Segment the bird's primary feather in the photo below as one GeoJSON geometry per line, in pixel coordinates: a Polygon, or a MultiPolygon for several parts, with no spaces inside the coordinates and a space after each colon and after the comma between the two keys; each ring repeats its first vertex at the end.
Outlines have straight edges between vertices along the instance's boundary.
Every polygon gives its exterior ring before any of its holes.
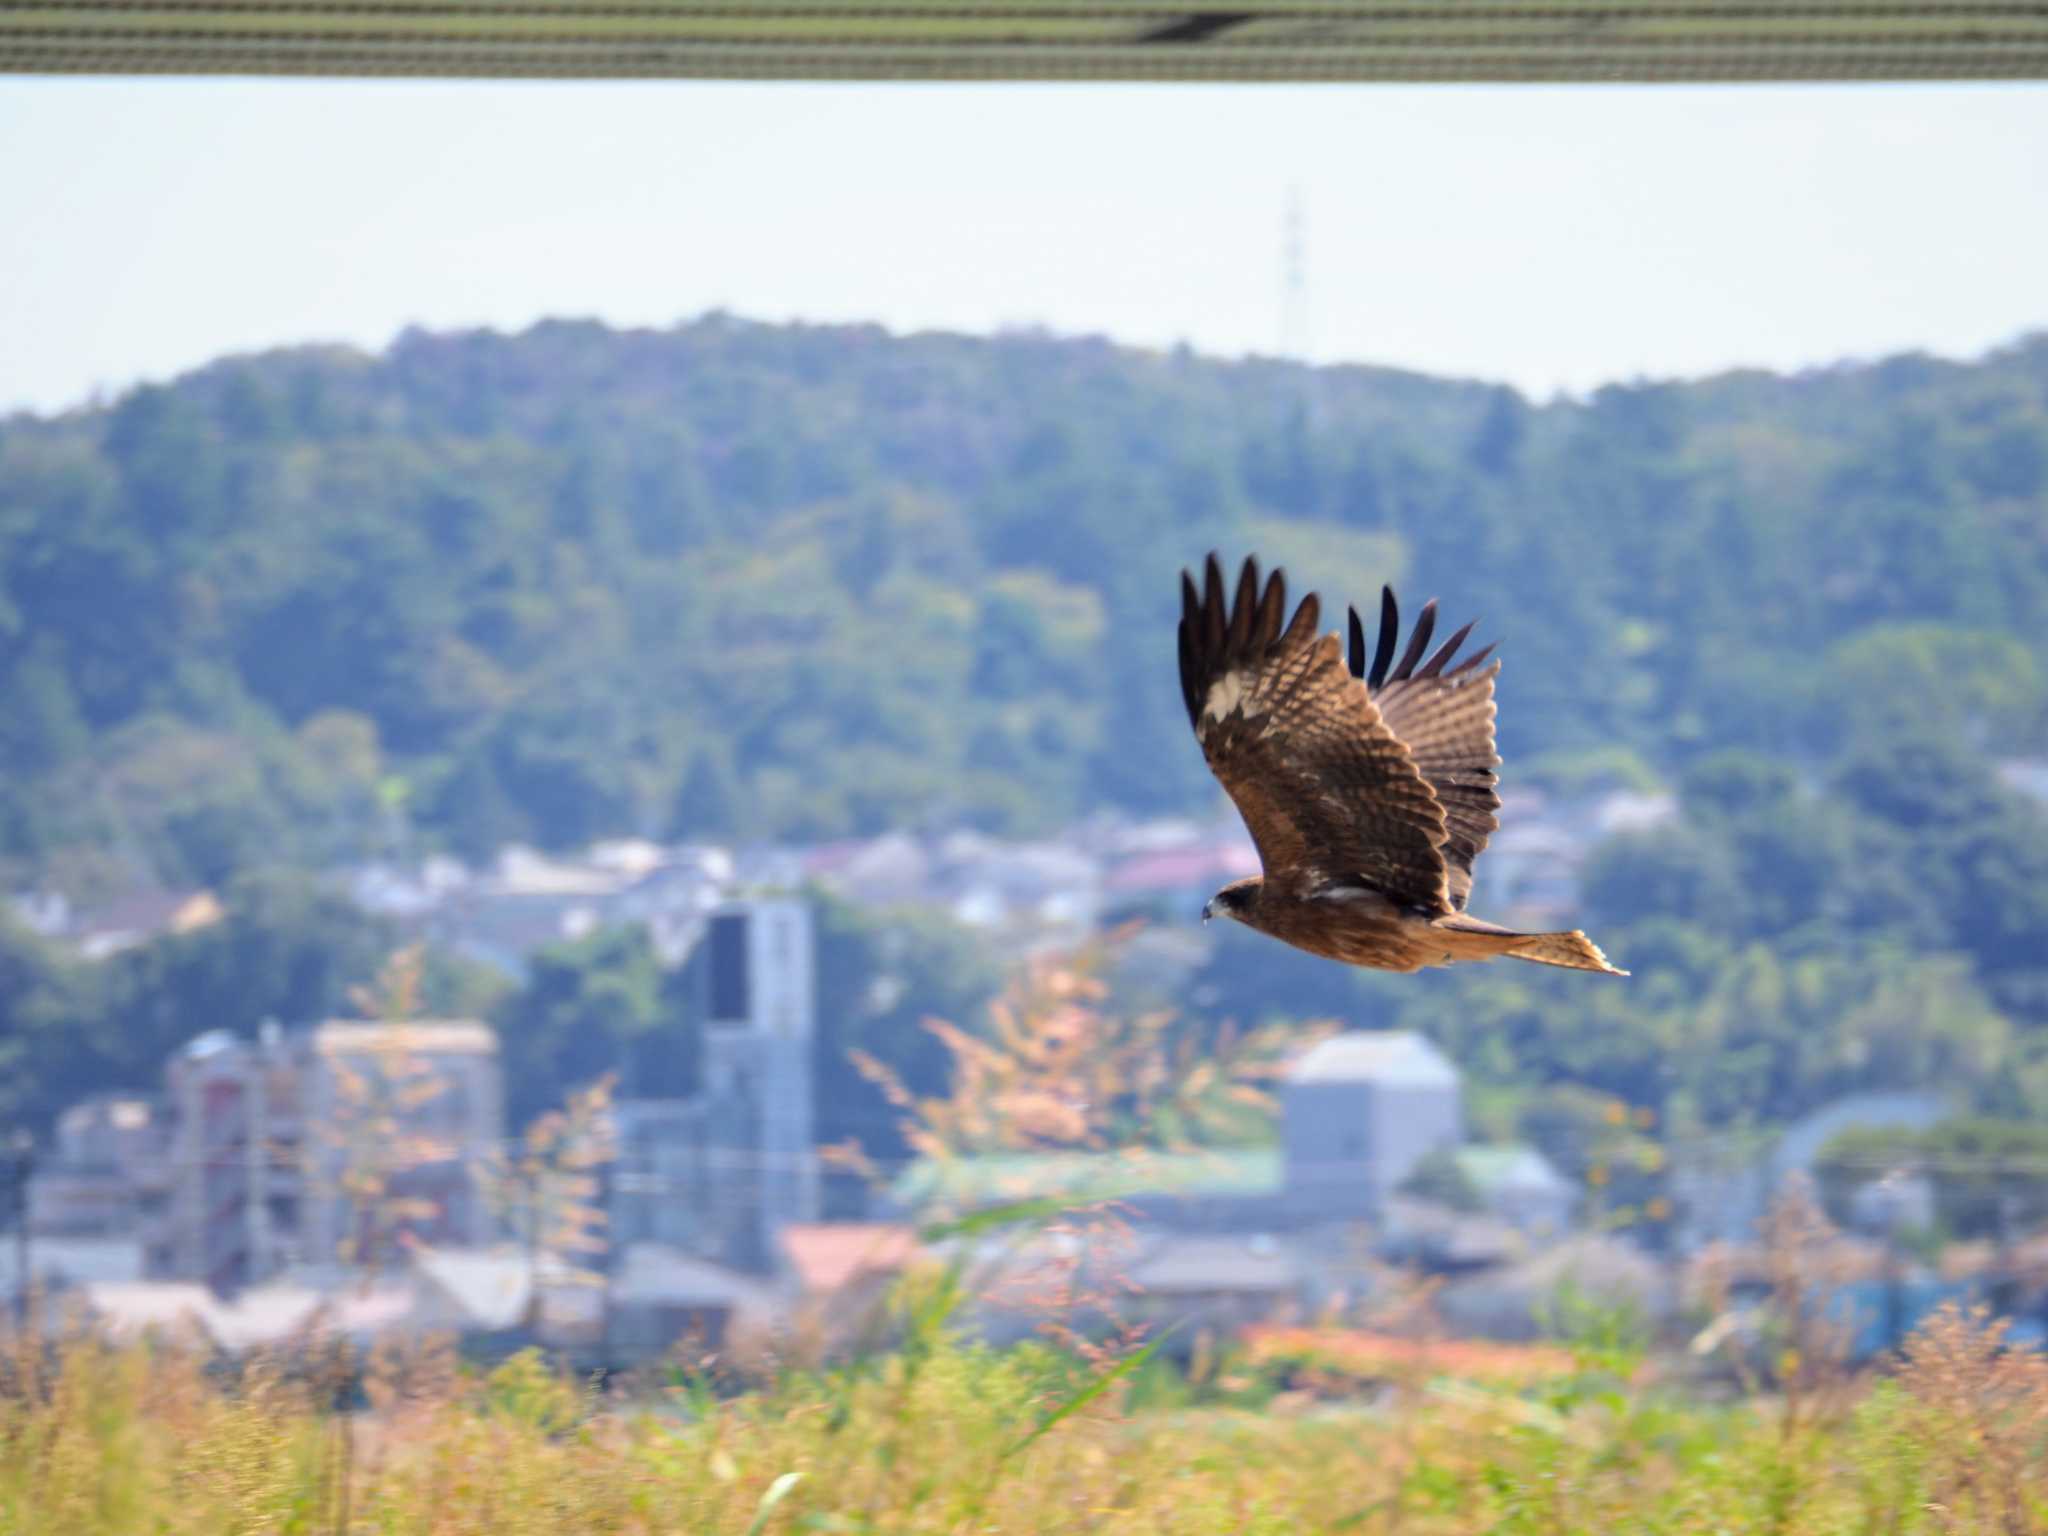
{"type": "Polygon", "coordinates": [[[1285,599],[1284,577],[1276,571],[1260,594],[1256,560],[1246,560],[1230,614],[1226,615],[1220,565],[1209,557],[1202,594],[1183,576],[1182,686],[1189,717],[1209,765],[1243,815],[1269,881],[1362,880],[1401,905],[1433,913],[1451,911],[1442,847],[1449,836],[1440,804],[1406,747],[1344,665],[1335,637],[1317,634],[1320,606],[1314,594],[1303,599],[1287,627],[1274,634],[1285,599]]]}
{"type": "Polygon", "coordinates": [[[1363,664],[1361,627],[1355,608],[1350,613],[1353,676],[1364,677],[1386,723],[1406,743],[1444,811],[1448,835],[1444,850],[1452,903],[1462,911],[1470,895],[1474,863],[1499,825],[1494,687],[1499,661],[1484,666],[1493,649],[1491,644],[1456,665],[1450,665],[1474,626],[1467,622],[1416,669],[1434,631],[1435,601],[1425,604],[1400,665],[1389,670],[1389,660],[1399,632],[1399,610],[1391,588],[1383,587],[1378,651],[1369,673],[1363,664]]]}

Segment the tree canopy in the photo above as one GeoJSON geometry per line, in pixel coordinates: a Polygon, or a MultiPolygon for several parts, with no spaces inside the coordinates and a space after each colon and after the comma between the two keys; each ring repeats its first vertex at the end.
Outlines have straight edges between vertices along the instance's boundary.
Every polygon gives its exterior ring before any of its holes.
{"type": "MultiPolygon", "coordinates": [[[[1513,968],[1391,981],[1309,966],[1231,935],[1179,1000],[1194,1026],[1277,1013],[1407,1023],[1446,1039],[1481,1085],[1569,1083],[1702,1125],[1783,1119],[1828,1093],[1934,1076],[1997,1115],[2048,1102],[2048,822],[1996,778],[1996,760],[2048,750],[2048,338],[2032,337],[1966,364],[1909,356],[1788,376],[1748,372],[1535,403],[1501,387],[1370,368],[1235,362],[1039,335],[894,337],[875,327],[768,326],[714,315],[660,332],[551,321],[519,335],[407,333],[381,355],[308,347],[228,360],[97,407],[0,421],[0,854],[10,883],[90,895],[144,878],[231,890],[229,923],[146,947],[89,974],[0,929],[0,1064],[17,1100],[137,1076],[231,996],[237,1017],[312,1016],[373,967],[374,928],[290,874],[391,850],[484,854],[513,838],[561,848],[606,835],[808,839],[915,826],[1044,833],[1092,810],[1184,814],[1223,808],[1180,714],[1173,659],[1176,571],[1213,548],[1285,563],[1337,613],[1392,580],[1410,612],[1431,594],[1503,647],[1500,733],[1507,786],[1664,783],[1680,794],[1679,821],[1608,842],[1584,871],[1585,921],[1636,979],[1613,989],[1513,968]]],[[[523,992],[496,1002],[519,1102],[588,1067],[632,1068],[634,1046],[680,1005],[639,940],[602,934],[543,959],[523,992]]],[[[892,1052],[914,1080],[935,1060],[918,1018],[960,1012],[994,983],[960,936],[835,912],[821,930],[832,1042],[892,1052]]],[[[835,1066],[820,1100],[868,1136],[879,1101],[835,1066]]]]}
{"type": "Polygon", "coordinates": [[[1178,813],[1216,801],[1173,695],[1174,570],[1215,546],[1288,561],[1331,602],[1370,601],[1387,578],[1413,601],[1434,593],[1504,644],[1502,750],[1518,777],[1620,746],[1664,774],[1729,746],[1808,763],[1906,727],[1989,752],[2041,748],[2046,708],[2039,619],[2048,595],[2048,340],[2029,340],[1967,366],[1910,357],[1786,378],[1752,373],[1533,404],[1505,389],[1379,370],[1218,361],[1037,336],[895,338],[873,327],[773,327],[715,316],[659,333],[550,322],[518,335],[408,333],[381,356],[308,348],[229,360],[97,408],[0,424],[0,857],[31,874],[117,848],[171,880],[212,881],[280,854],[313,865],[407,837],[476,854],[514,837],[560,847],[612,832],[825,836],[933,821],[1041,831],[1089,808],[1178,813]]]}

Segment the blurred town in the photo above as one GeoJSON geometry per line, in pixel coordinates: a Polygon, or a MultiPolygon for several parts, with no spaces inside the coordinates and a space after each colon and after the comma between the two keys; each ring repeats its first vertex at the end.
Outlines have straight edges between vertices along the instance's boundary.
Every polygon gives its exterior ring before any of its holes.
{"type": "Polygon", "coordinates": [[[859,1339],[895,1276],[970,1253],[980,1330],[1177,1321],[1173,1341],[1333,1314],[1360,1328],[1405,1296],[1439,1332],[1505,1341],[1547,1333],[1565,1296],[1625,1307],[1670,1343],[1747,1325],[1744,1297],[1787,1282],[1768,1235],[1792,1198],[1826,1231],[1808,1282],[1877,1351],[1943,1298],[1978,1297],[2039,1337],[2048,1192],[2048,672],[2037,651],[2048,600],[2048,337],[2026,336],[1964,363],[1918,356],[1528,399],[1500,384],[1065,338],[755,322],[716,312],[657,330],[549,320],[520,333],[407,331],[380,353],[307,345],[231,359],[59,415],[0,420],[0,1108],[0,1297],[120,1332],[183,1319],[231,1349],[327,1325],[369,1338],[454,1330],[481,1352],[532,1339],[596,1365],[652,1360],[688,1339],[859,1339]],[[1174,574],[1214,550],[1279,566],[1334,619],[1382,588],[1501,645],[1502,824],[1477,867],[1472,910],[1500,923],[1593,931],[1628,981],[1496,964],[1399,977],[1320,963],[1199,910],[1255,860],[1172,689],[1174,574]],[[1080,967],[1100,993],[1059,1010],[1012,995],[1038,967],[1080,967]]]}
{"type": "MultiPolygon", "coordinates": [[[[62,1112],[49,1145],[14,1147],[15,1223],[0,1253],[0,1293],[117,1335],[191,1327],[225,1351],[286,1343],[319,1326],[361,1338],[452,1332],[484,1352],[540,1343],[588,1364],[630,1366],[681,1346],[804,1332],[833,1348],[869,1335],[889,1286],[917,1263],[970,1253],[980,1268],[973,1324],[990,1338],[1018,1337],[1044,1319],[1047,1288],[1096,1298],[1107,1315],[1213,1335],[1346,1314],[1426,1283],[1433,1327],[1460,1337],[1526,1341],[1544,1334],[1561,1291],[1598,1297],[1667,1332],[1698,1315],[1704,1294],[1759,1296],[1771,1283],[1762,1239],[1775,1201],[1809,1197],[1830,1175],[1829,1284],[1859,1353],[1887,1348],[1943,1300],[1983,1300],[2013,1318],[2016,1338],[2048,1336],[2048,1229],[2000,1219],[1996,1241],[1902,1244],[1934,1224],[1930,1174],[1898,1159],[1820,1166],[1845,1136],[1926,1131],[1950,1111],[1940,1091],[1847,1095],[1765,1140],[1661,1140],[1643,1119],[1619,1165],[1568,1176],[1535,1147],[1473,1138],[1461,1064],[1422,1035],[1355,1016],[1291,1056],[1273,1089],[1271,1137],[1232,1145],[1100,1147],[887,1159],[849,1177],[820,1130],[814,902],[821,893],[865,909],[938,911],[1012,957],[1062,953],[1133,917],[1151,922],[1150,966],[1186,966],[1201,904],[1220,885],[1258,867],[1238,825],[1100,819],[1056,839],[1018,843],[966,832],[751,849],[614,840],[569,857],[510,846],[483,869],[445,857],[336,870],[331,883],[407,940],[519,977],[546,947],[618,928],[643,930],[665,969],[688,973],[703,1052],[694,1093],[661,1093],[633,1080],[564,1085],[564,1107],[527,1125],[510,1124],[497,1034],[481,1019],[417,1017],[417,996],[363,997],[362,1017],[283,1020],[198,1034],[163,1063],[161,1091],[90,1096],[62,1112]],[[1114,1218],[978,1236],[950,1218],[1020,1201],[1114,1218]]],[[[1584,851],[1606,835],[1658,826],[1676,813],[1670,796],[1612,792],[1567,805],[1530,792],[1511,797],[1485,876],[1490,911],[1523,924],[1569,921],[1584,851]]],[[[220,919],[210,891],[156,891],[88,912],[23,893],[18,918],[89,961],[220,919]]],[[[2038,772],[2013,764],[2006,782],[2038,791],[2038,772]]]]}

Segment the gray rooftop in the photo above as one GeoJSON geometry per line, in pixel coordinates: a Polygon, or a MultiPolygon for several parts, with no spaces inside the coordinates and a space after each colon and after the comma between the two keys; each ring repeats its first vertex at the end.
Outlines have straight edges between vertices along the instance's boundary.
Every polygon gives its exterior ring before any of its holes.
{"type": "Polygon", "coordinates": [[[1422,1035],[1409,1031],[1346,1031],[1323,1040],[1301,1057],[1289,1071],[1288,1082],[1296,1084],[1343,1082],[1366,1082],[1403,1086],[1456,1088],[1461,1081],[1456,1066],[1422,1035]]]}

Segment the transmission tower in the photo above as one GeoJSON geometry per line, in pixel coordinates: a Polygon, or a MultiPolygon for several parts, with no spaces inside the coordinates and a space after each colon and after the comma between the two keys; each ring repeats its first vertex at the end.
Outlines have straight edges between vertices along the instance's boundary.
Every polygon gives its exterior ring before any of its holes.
{"type": "Polygon", "coordinates": [[[1310,346],[1306,254],[1306,219],[1304,199],[1300,187],[1296,185],[1289,188],[1283,226],[1282,291],[1280,353],[1283,358],[1299,362],[1309,362],[1310,346]]]}

